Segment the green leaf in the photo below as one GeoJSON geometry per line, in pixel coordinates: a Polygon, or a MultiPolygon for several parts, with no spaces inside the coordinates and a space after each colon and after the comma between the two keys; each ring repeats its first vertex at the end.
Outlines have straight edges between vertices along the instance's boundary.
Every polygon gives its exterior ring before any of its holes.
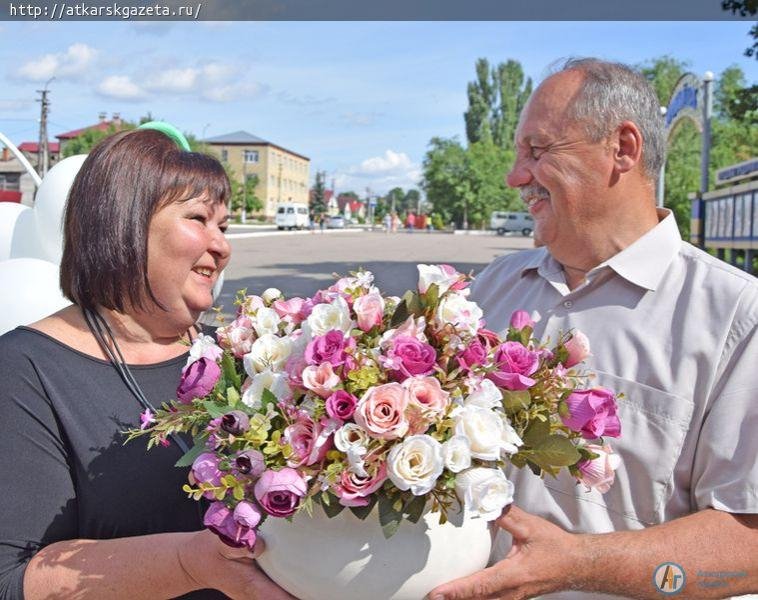
{"type": "Polygon", "coordinates": [[[221,417],[228,412],[228,406],[220,406],[214,402],[210,401],[203,401],[202,404],[212,419],[220,418],[221,417]]]}
{"type": "Polygon", "coordinates": [[[425,295],[425,303],[427,308],[432,310],[436,309],[437,305],[439,301],[439,286],[433,283],[429,287],[425,295]]]}
{"type": "Polygon", "coordinates": [[[527,460],[523,455],[519,454],[514,454],[509,459],[512,465],[518,468],[522,468],[526,466],[527,460]]]}
{"type": "Polygon", "coordinates": [[[390,321],[390,327],[393,328],[397,327],[403,323],[410,315],[407,304],[403,299],[398,305],[394,312],[390,321]]]}
{"type": "Polygon", "coordinates": [[[350,507],[351,512],[358,518],[361,520],[363,520],[370,514],[374,507],[377,501],[376,497],[377,496],[373,495],[369,497],[369,504],[363,507],[350,507]]]}
{"type": "Polygon", "coordinates": [[[501,389],[503,396],[503,405],[505,409],[512,412],[518,410],[528,408],[531,403],[531,398],[530,393],[526,390],[514,391],[505,389],[501,389]]]}
{"type": "Polygon", "coordinates": [[[426,504],[426,496],[414,496],[405,506],[403,512],[405,513],[407,520],[414,524],[418,522],[422,515],[426,504]]]}
{"type": "Polygon", "coordinates": [[[332,518],[340,514],[345,507],[339,503],[336,497],[330,497],[330,494],[326,493],[323,493],[321,503],[323,509],[328,518],[332,518]]]}
{"type": "Polygon", "coordinates": [[[530,459],[545,470],[552,470],[551,467],[560,467],[573,465],[581,459],[580,453],[571,441],[563,435],[553,434],[544,439],[541,443],[534,447],[530,455],[530,459]]]}
{"type": "Polygon", "coordinates": [[[536,418],[527,428],[523,436],[523,440],[526,445],[531,448],[534,448],[540,444],[550,433],[550,425],[549,421],[543,421],[536,418]]]}
{"type": "Polygon", "coordinates": [[[423,315],[423,307],[420,298],[418,294],[414,292],[409,290],[403,295],[403,300],[406,304],[409,313],[417,317],[423,315]]]}
{"type": "Polygon", "coordinates": [[[175,463],[174,467],[184,467],[191,466],[196,458],[201,454],[207,450],[206,445],[202,442],[198,442],[189,450],[175,463]]]}
{"type": "Polygon", "coordinates": [[[264,388],[262,394],[262,411],[266,413],[269,404],[276,406],[278,401],[276,397],[268,388],[264,388]]]}
{"type": "Polygon", "coordinates": [[[379,518],[385,540],[391,538],[396,532],[403,518],[402,511],[394,509],[395,500],[388,495],[384,494],[379,499],[378,503],[379,509],[379,518]]]}
{"type": "Polygon", "coordinates": [[[228,351],[223,353],[221,364],[223,374],[230,386],[240,389],[241,383],[240,377],[236,370],[234,358],[228,351]]]}
{"type": "Polygon", "coordinates": [[[234,408],[240,400],[240,395],[236,388],[232,387],[228,387],[226,391],[227,400],[230,407],[234,408]]]}

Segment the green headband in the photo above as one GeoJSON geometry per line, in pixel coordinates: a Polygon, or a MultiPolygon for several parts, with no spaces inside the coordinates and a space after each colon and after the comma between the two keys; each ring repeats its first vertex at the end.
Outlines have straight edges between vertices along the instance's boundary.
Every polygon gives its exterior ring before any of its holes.
{"type": "Polygon", "coordinates": [[[183,150],[189,152],[191,151],[189,143],[184,135],[174,126],[166,122],[158,121],[150,121],[139,126],[138,129],[153,129],[161,132],[171,139],[183,150]]]}

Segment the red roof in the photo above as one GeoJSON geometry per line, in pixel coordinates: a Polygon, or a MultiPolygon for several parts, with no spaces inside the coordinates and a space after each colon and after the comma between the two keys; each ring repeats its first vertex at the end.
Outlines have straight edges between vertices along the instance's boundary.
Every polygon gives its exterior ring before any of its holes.
{"type": "Polygon", "coordinates": [[[0,202],[14,202],[19,203],[21,202],[22,194],[20,191],[16,191],[0,190],[0,202]]]}
{"type": "MultiPolygon", "coordinates": [[[[23,152],[28,152],[34,154],[39,152],[39,144],[36,142],[24,142],[18,146],[18,149],[23,152]]],[[[48,142],[48,149],[50,153],[58,153],[60,144],[57,142],[48,142]]]]}
{"type": "MultiPolygon", "coordinates": [[[[332,190],[325,190],[324,197],[324,202],[328,205],[334,193],[332,190]]],[[[314,191],[312,188],[309,193],[309,198],[310,202],[313,202],[314,195],[314,191]]]]}
{"type": "Polygon", "coordinates": [[[84,134],[87,131],[91,130],[108,131],[112,124],[116,130],[120,130],[120,122],[117,127],[114,121],[103,121],[94,125],[60,134],[56,136],[57,139],[62,140],[72,139],[84,134]]]}

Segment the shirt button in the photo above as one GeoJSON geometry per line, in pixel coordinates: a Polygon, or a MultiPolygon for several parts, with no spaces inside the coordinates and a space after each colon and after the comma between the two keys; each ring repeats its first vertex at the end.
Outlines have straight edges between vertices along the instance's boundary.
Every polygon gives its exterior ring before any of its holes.
{"type": "Polygon", "coordinates": [[[565,308],[570,309],[573,305],[573,301],[569,300],[568,300],[564,302],[563,305],[565,308]]]}

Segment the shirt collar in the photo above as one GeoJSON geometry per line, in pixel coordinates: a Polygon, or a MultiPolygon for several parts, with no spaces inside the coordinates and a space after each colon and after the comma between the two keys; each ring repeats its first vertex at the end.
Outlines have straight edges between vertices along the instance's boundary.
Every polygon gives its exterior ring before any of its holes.
{"type": "MultiPolygon", "coordinates": [[[[664,274],[680,247],[681,237],[672,212],[668,209],[657,209],[659,223],[629,246],[603,263],[594,268],[591,272],[596,272],[605,267],[613,269],[618,275],[636,285],[652,291],[656,289],[664,274]]],[[[562,271],[560,264],[551,256],[544,246],[537,252],[533,252],[527,263],[521,269],[522,276],[531,270],[538,270],[544,276],[562,271]]]]}
{"type": "Polygon", "coordinates": [[[658,209],[659,223],[629,246],[600,265],[596,269],[607,266],[614,270],[618,275],[632,283],[651,291],[655,291],[669,266],[680,248],[681,238],[673,213],[667,209],[658,209]]]}

